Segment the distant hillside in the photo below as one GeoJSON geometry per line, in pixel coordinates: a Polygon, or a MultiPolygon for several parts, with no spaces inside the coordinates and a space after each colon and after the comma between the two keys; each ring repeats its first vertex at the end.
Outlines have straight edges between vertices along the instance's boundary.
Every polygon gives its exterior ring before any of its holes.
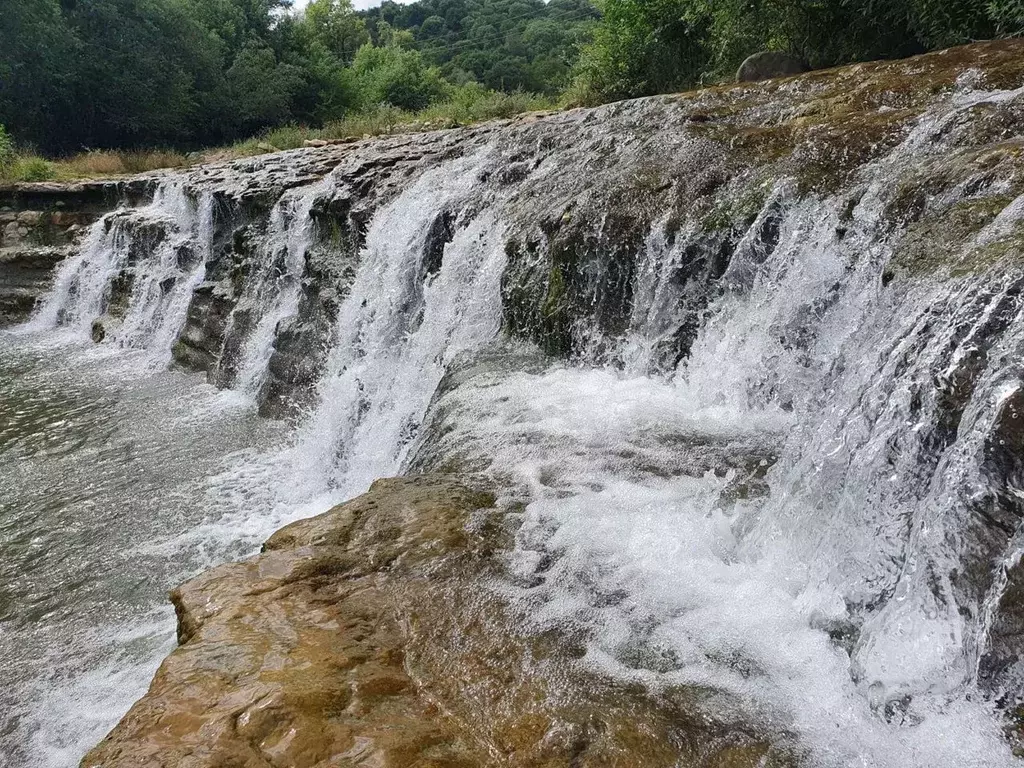
{"type": "Polygon", "coordinates": [[[387,0],[382,6],[363,12],[368,31],[376,42],[381,38],[379,27],[382,21],[391,28],[411,32],[417,47],[430,63],[438,65],[447,80],[458,83],[475,80],[492,89],[506,91],[521,89],[541,93],[553,94],[565,87],[582,42],[599,17],[599,12],[589,0],[473,0],[429,0],[403,5],[387,0]]]}

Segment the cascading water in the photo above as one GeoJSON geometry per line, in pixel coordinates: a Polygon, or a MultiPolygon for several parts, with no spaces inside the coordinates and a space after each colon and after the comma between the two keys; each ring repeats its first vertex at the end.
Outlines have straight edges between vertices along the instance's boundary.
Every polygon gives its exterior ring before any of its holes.
{"type": "MultiPolygon", "coordinates": [[[[525,127],[415,166],[368,214],[335,197],[340,186],[366,180],[357,163],[288,190],[230,238],[219,234],[214,192],[199,179],[162,182],[151,205],[107,214],[61,270],[50,295],[14,340],[10,369],[57,330],[88,338],[97,318],[128,359],[138,347],[164,364],[202,296],[233,295],[216,338],[239,344],[231,382],[247,396],[246,408],[179,373],[133,368],[136,382],[93,393],[68,411],[85,424],[101,402],[139,422],[111,442],[113,454],[162,429],[178,462],[202,480],[179,490],[159,465],[160,447],[147,445],[139,475],[156,501],[142,512],[158,522],[124,543],[132,564],[161,562],[166,582],[129,601],[132,611],[158,602],[161,589],[210,562],[249,552],[276,526],[363,491],[375,478],[433,466],[485,472],[523,510],[507,579],[489,587],[529,608],[530,630],[583,628],[588,668],[659,691],[682,687],[701,691],[709,717],[758,729],[806,766],[990,766],[1015,764],[997,707],[1012,708],[1022,673],[999,647],[1003,606],[1024,552],[1013,505],[1021,495],[1011,463],[1024,338],[1019,269],[981,270],[968,276],[889,283],[913,223],[893,217],[900,179],[943,152],[969,114],[1024,99],[1021,91],[978,91],[967,80],[841,190],[809,195],[792,178],[756,179],[757,209],[737,232],[668,210],[648,216],[633,257],[616,251],[616,214],[580,221],[599,194],[570,196],[562,186],[571,149],[550,150],[525,127]],[[354,274],[339,295],[314,404],[294,428],[265,426],[273,445],[247,435],[285,324],[307,310],[310,250],[339,246],[317,229],[314,212],[343,210],[359,244],[354,274]],[[516,283],[518,268],[539,296],[537,316],[563,358],[548,357],[513,327],[515,318],[531,317],[530,291],[516,283]],[[167,419],[153,417],[145,403],[165,385],[176,393],[167,419]],[[585,247],[550,233],[573,227],[592,235],[585,247]],[[243,235],[256,239],[250,264],[240,269],[243,235]],[[596,287],[604,280],[627,298],[611,302],[596,287]]],[[[49,749],[76,704],[54,719],[41,716],[61,681],[38,671],[18,688],[43,704],[9,731],[49,749]]],[[[995,215],[964,246],[964,255],[1015,247],[1024,208],[1008,187],[995,215]]],[[[85,499],[105,509],[131,498],[90,427],[83,427],[110,487],[85,499]]],[[[92,662],[92,670],[124,660],[147,674],[166,640],[145,631],[119,645],[144,651],[92,662]]],[[[58,748],[59,762],[108,727],[141,690],[141,673],[103,721],[58,748]]],[[[585,156],[618,151],[643,159],[647,138],[624,148],[598,128],[585,156]]],[[[949,205],[975,204],[991,179],[969,176],[950,193],[949,205]]],[[[671,136],[664,151],[704,165],[703,145],[671,136]]],[[[14,436],[39,474],[53,457],[14,436]]],[[[24,658],[39,641],[27,631],[9,643],[24,658]]],[[[77,501],[73,483],[55,493],[61,515],[77,501]]],[[[641,196],[664,188],[629,170],[641,196]]],[[[29,486],[12,481],[12,498],[25,499],[29,486]]],[[[97,366],[89,350],[78,350],[82,366],[97,366]]]]}
{"type": "Polygon", "coordinates": [[[119,210],[100,219],[89,232],[79,253],[60,268],[53,290],[38,309],[25,330],[36,331],[59,326],[80,337],[89,337],[98,318],[108,317],[112,340],[123,347],[152,348],[160,358],[154,362],[165,366],[170,357],[170,348],[180,331],[194,290],[203,279],[206,263],[210,256],[215,201],[209,193],[194,201],[187,196],[180,180],[160,182],[150,206],[137,210],[119,210]]]}
{"type": "Polygon", "coordinates": [[[502,229],[486,214],[470,221],[455,220],[451,242],[433,245],[443,248],[443,258],[429,264],[431,250],[427,241],[438,217],[465,207],[480,172],[480,160],[471,158],[434,172],[429,172],[376,216],[368,233],[359,271],[338,316],[337,335],[320,388],[318,408],[300,431],[292,460],[298,473],[311,471],[308,487],[318,487],[346,498],[365,490],[374,479],[399,473],[433,394],[449,363],[460,353],[491,341],[500,327],[499,282],[504,263],[502,229]]]}
{"type": "Polygon", "coordinates": [[[329,175],[323,182],[301,188],[297,195],[286,195],[276,203],[270,215],[268,230],[257,261],[257,271],[233,316],[244,315],[252,330],[246,335],[237,369],[235,388],[254,398],[260,397],[279,324],[297,313],[305,264],[305,257],[313,236],[313,225],[310,212],[318,197],[330,189],[332,180],[329,175]]]}
{"type": "MultiPolygon", "coordinates": [[[[991,485],[981,466],[999,413],[1020,387],[1019,350],[1024,339],[1019,270],[981,281],[933,283],[894,300],[883,291],[881,276],[892,251],[881,213],[893,171],[980,101],[1019,98],[1018,91],[960,98],[948,113],[923,120],[899,148],[870,169],[865,192],[851,211],[843,199],[798,203],[784,184],[770,196],[722,278],[727,290],[714,304],[688,357],[670,381],[634,377],[657,368],[657,342],[679,325],[663,321],[683,302],[668,282],[675,256],[655,227],[633,289],[640,298],[621,346],[626,373],[557,367],[546,373],[486,372],[442,398],[435,456],[477,457],[495,473],[521,482],[527,503],[515,563],[539,630],[570,622],[593,627],[588,659],[604,672],[658,688],[685,685],[719,692],[711,709],[798,739],[794,749],[815,766],[998,765],[1014,763],[989,699],[976,688],[992,609],[1005,589],[1005,578],[971,586],[981,593],[965,597],[965,571],[988,567],[993,554],[1002,575],[1022,557],[1017,535],[990,553],[979,515],[991,485]],[[750,239],[772,217],[775,242],[767,249],[750,239]],[[964,399],[959,426],[947,422],[957,394],[964,399]]],[[[1011,232],[1020,220],[1015,201],[967,247],[973,249],[992,231],[1011,232]]]]}

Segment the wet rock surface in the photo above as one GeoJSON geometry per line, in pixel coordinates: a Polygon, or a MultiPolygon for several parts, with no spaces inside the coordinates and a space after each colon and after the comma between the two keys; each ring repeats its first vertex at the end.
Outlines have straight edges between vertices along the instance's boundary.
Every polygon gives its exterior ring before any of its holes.
{"type": "Polygon", "coordinates": [[[0,249],[0,328],[16,324],[27,319],[36,303],[49,287],[55,267],[69,255],[72,250],[67,246],[38,246],[23,244],[0,249]]]}
{"type": "Polygon", "coordinates": [[[162,665],[149,690],[108,737],[82,761],[82,767],[318,766],[696,766],[739,768],[788,764],[762,740],[742,729],[724,727],[697,713],[695,694],[676,689],[655,697],[640,686],[613,685],[590,674],[579,661],[581,650],[571,637],[517,633],[515,607],[485,588],[485,578],[501,570],[500,548],[508,539],[493,497],[452,476],[427,475],[377,482],[368,493],[323,515],[285,527],[267,541],[261,556],[210,571],[173,591],[180,645],[162,665]]]}
{"type": "MultiPolygon", "coordinates": [[[[633,308],[650,297],[632,295],[652,227],[661,221],[667,250],[680,238],[688,244],[670,277],[691,296],[678,310],[692,318],[660,341],[661,363],[669,366],[686,355],[709,299],[738,273],[730,266],[758,212],[783,178],[796,182],[780,203],[849,186],[854,206],[859,170],[895,147],[938,95],[953,90],[965,72],[972,72],[978,87],[1013,87],[1023,75],[1020,41],[1003,41],[954,49],[905,61],[864,64],[785,80],[723,86],[693,93],[620,102],[595,109],[522,116],[477,126],[314,146],[196,168],[173,175],[193,198],[214,196],[214,233],[204,281],[197,287],[174,356],[183,367],[204,371],[218,387],[235,384],[245,345],[259,318],[246,322],[246,298],[266,273],[257,266],[273,256],[260,252],[281,196],[308,190],[330,175],[308,213],[314,231],[305,252],[301,299],[294,315],[281,324],[261,397],[266,415],[286,415],[307,401],[311,383],[322,370],[338,305],[347,293],[372,216],[430,170],[455,158],[479,158],[480,194],[460,211],[440,211],[436,234],[424,247],[422,281],[427,281],[445,243],[479,210],[491,206],[508,215],[507,264],[502,283],[506,333],[537,343],[551,355],[571,358],[616,357],[613,341],[636,324],[633,308]]],[[[1019,138],[1012,129],[1014,100],[998,108],[973,110],[941,138],[955,148],[919,159],[917,172],[903,174],[904,203],[890,211],[894,222],[906,214],[922,219],[900,242],[891,274],[902,275],[943,268],[940,224],[961,204],[934,193],[918,202],[922,188],[956,185],[980,165],[971,215],[960,216],[954,234],[973,235],[1011,199],[1006,187],[1020,177],[1019,138]],[[942,172],[955,165],[963,174],[942,172]]],[[[59,186],[68,207],[97,214],[120,198],[129,203],[151,195],[158,176],[127,181],[59,186]]],[[[54,185],[24,185],[7,193],[18,210],[46,211],[57,193],[54,185]]],[[[978,248],[980,264],[1006,258],[1014,232],[978,248]]],[[[771,238],[757,246],[771,252],[771,238]]]]}
{"type": "MultiPolygon", "coordinates": [[[[743,392],[745,406],[769,404],[783,414],[819,413],[810,435],[766,427],[734,434],[642,425],[593,469],[636,483],[698,479],[722,485],[719,508],[799,498],[821,514],[800,518],[775,510],[794,529],[768,530],[777,541],[821,534],[817,545],[834,547],[838,581],[865,570],[821,627],[852,668],[848,683],[866,689],[879,723],[914,722],[916,706],[957,673],[1008,714],[1019,704],[1022,594],[1018,547],[1021,505],[1019,374],[995,381],[995,370],[1010,369],[1021,292],[1024,80],[1024,42],[1003,41],[888,62],[449,130],[321,146],[190,170],[176,177],[189,201],[213,201],[208,252],[182,250],[179,261],[206,259],[173,350],[175,362],[222,387],[248,387],[265,416],[294,416],[314,398],[378,214],[423,180],[467,185],[425,213],[423,237],[409,239],[398,216],[376,238],[411,262],[392,298],[402,319],[384,330],[395,348],[416,332],[429,291],[453,246],[485,215],[501,233],[500,350],[447,367],[425,423],[408,421],[397,439],[419,441],[406,468],[463,473],[489,470],[496,450],[543,457],[569,445],[567,469],[594,455],[596,442],[550,432],[542,413],[510,440],[504,423],[487,439],[453,429],[480,416],[451,393],[502,384],[513,373],[608,369],[602,387],[615,387],[618,372],[667,380],[690,355],[716,301],[727,310],[771,282],[792,293],[756,327],[742,326],[718,343],[764,362],[743,392]],[[905,586],[940,612],[989,633],[982,644],[947,642],[949,657],[908,685],[879,679],[878,655],[906,656],[899,644],[873,654],[872,637],[903,626],[895,596],[905,586]],[[884,325],[871,348],[849,350],[847,331],[869,320],[884,325]],[[817,323],[848,303],[872,308],[840,319],[841,330],[817,323]],[[265,353],[266,378],[244,381],[248,363],[265,353]],[[914,559],[922,563],[917,584],[905,585],[914,559]],[[748,336],[764,343],[758,350],[731,344],[748,336]]],[[[259,558],[213,571],[176,591],[182,646],[166,661],[151,690],[85,765],[784,765],[786,733],[756,734],[748,717],[708,719],[735,707],[700,704],[695,690],[613,683],[583,667],[584,629],[561,627],[543,636],[525,631],[524,607],[488,588],[511,544],[501,511],[452,480],[428,476],[377,484],[369,496],[276,535],[259,558]]],[[[95,337],[111,344],[134,285],[133,265],[168,239],[166,221],[127,212],[107,217],[128,241],[95,337]]],[[[641,644],[616,650],[616,662],[650,676],[672,672],[679,660],[641,644]]],[[[709,658],[744,679],[757,676],[758,658],[709,658]]],[[[556,468],[535,474],[553,497],[575,493],[556,468]]],[[[540,548],[529,586],[541,583],[562,552],[540,548]]],[[[592,615],[623,598],[584,583],[592,615]]],[[[355,422],[373,405],[357,375],[355,422]]]]}

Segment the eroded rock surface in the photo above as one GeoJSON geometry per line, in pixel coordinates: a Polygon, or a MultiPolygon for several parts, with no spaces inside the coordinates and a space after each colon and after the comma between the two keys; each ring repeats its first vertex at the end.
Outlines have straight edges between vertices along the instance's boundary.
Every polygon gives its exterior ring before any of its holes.
{"type": "Polygon", "coordinates": [[[652,695],[639,686],[611,684],[586,671],[578,638],[556,634],[533,635],[521,629],[514,606],[486,589],[486,578],[501,569],[499,553],[506,536],[493,497],[449,476],[422,476],[376,482],[370,492],[321,516],[294,524],[273,535],[257,558],[216,568],[173,591],[180,645],[162,665],[149,690],[108,737],[82,761],[83,768],[274,766],[698,766],[738,768],[783,764],[765,742],[740,727],[729,728],[699,713],[696,694],[678,690],[652,695]]]}

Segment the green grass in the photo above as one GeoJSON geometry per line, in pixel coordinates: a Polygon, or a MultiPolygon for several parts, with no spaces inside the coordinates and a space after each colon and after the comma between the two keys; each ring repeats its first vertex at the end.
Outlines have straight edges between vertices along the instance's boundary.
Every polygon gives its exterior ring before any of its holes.
{"type": "Polygon", "coordinates": [[[270,130],[259,136],[235,144],[229,150],[236,156],[250,156],[273,150],[285,150],[297,148],[312,140],[343,140],[437,129],[447,129],[497,119],[503,119],[527,112],[557,109],[559,105],[553,100],[522,92],[508,93],[491,92],[475,86],[465,86],[455,90],[450,100],[432,105],[421,111],[405,111],[389,105],[381,105],[355,113],[341,120],[330,122],[319,128],[290,125],[270,130]]]}

